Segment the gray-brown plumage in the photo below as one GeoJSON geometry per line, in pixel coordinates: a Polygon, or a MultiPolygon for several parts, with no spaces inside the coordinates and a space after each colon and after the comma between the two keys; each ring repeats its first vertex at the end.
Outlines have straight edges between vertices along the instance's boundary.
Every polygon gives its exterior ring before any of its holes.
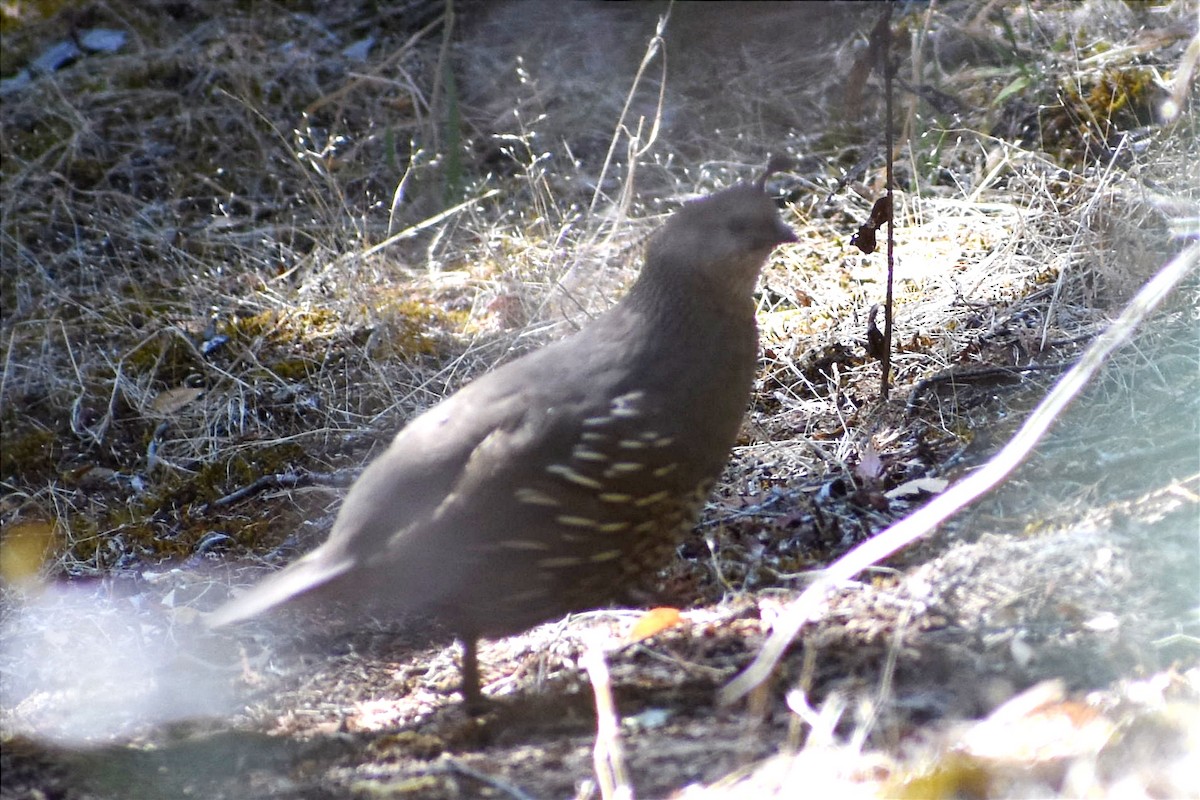
{"type": "Polygon", "coordinates": [[[650,241],[639,278],[619,303],[575,334],[485,374],[408,424],[350,488],[327,542],[216,611],[209,622],[221,625],[248,618],[306,593],[369,604],[374,612],[426,612],[442,620],[464,643],[463,694],[471,707],[481,702],[474,646],[478,636],[506,636],[567,613],[610,604],[667,564],[726,463],[749,400],[757,358],[754,287],[763,264],[776,246],[796,239],[763,189],[766,173],[757,183],[739,185],[683,206],[650,241]]]}

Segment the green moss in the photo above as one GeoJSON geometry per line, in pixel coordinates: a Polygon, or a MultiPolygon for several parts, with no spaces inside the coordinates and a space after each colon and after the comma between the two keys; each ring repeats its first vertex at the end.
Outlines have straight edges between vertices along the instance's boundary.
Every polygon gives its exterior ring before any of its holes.
{"type": "Polygon", "coordinates": [[[172,475],[131,503],[108,505],[98,520],[83,514],[72,514],[67,528],[71,533],[62,544],[65,560],[97,569],[109,568],[119,560],[131,554],[152,562],[193,557],[202,541],[216,531],[227,535],[240,545],[258,550],[276,543],[271,537],[282,540],[306,515],[306,510],[291,499],[279,505],[255,495],[227,506],[213,506],[213,502],[267,475],[284,473],[308,460],[305,449],[297,443],[284,443],[253,450],[244,450],[201,466],[195,473],[187,476],[172,475]]]}
{"type": "Polygon", "coordinates": [[[173,335],[164,334],[149,340],[125,355],[123,369],[132,377],[149,376],[166,387],[174,387],[184,384],[187,378],[206,369],[198,357],[196,350],[178,337],[173,335]]]}
{"type": "Polygon", "coordinates": [[[53,17],[62,9],[71,4],[68,0],[26,0],[20,3],[7,4],[4,12],[0,14],[0,33],[9,34],[26,26],[47,20],[53,17]]]}
{"type": "Polygon", "coordinates": [[[380,323],[375,351],[371,355],[378,358],[412,359],[416,357],[437,355],[441,350],[447,332],[464,330],[469,320],[469,311],[448,311],[429,301],[407,297],[386,299],[375,306],[373,310],[380,323]]]}
{"type": "Polygon", "coordinates": [[[250,484],[262,476],[286,472],[297,465],[308,462],[307,452],[299,443],[288,442],[251,450],[241,450],[225,458],[213,461],[201,466],[183,487],[171,492],[173,501],[188,503],[207,503],[218,499],[237,489],[250,484]]]}
{"type": "Polygon", "coordinates": [[[1123,132],[1153,123],[1157,89],[1152,71],[1147,67],[1130,66],[1106,69],[1093,84],[1080,86],[1068,79],[1058,91],[1058,106],[1049,106],[1041,118],[1041,144],[1049,151],[1056,152],[1064,162],[1069,163],[1104,157],[1123,132]]]}
{"type": "Polygon", "coordinates": [[[276,345],[304,343],[312,339],[332,334],[341,327],[341,318],[329,309],[317,307],[282,310],[270,309],[250,315],[235,317],[221,321],[219,332],[239,344],[259,343],[276,345]]]}
{"type": "Polygon", "coordinates": [[[6,413],[0,433],[0,478],[7,480],[18,478],[25,484],[41,483],[54,476],[62,451],[58,433],[27,418],[19,418],[11,411],[6,413]]]}
{"type": "Polygon", "coordinates": [[[311,372],[313,364],[310,359],[297,357],[273,362],[270,367],[273,374],[286,380],[297,381],[308,378],[311,372]]]}
{"type": "Polygon", "coordinates": [[[1106,70],[1096,84],[1088,93],[1084,101],[1097,125],[1105,131],[1114,128],[1126,129],[1154,123],[1153,104],[1156,85],[1153,72],[1146,66],[1121,69],[1115,68],[1106,70]]]}
{"type": "Polygon", "coordinates": [[[72,514],[66,521],[64,528],[64,551],[69,555],[69,559],[99,568],[110,565],[119,554],[119,548],[111,547],[109,538],[99,533],[101,526],[93,519],[84,514],[72,514]]]}

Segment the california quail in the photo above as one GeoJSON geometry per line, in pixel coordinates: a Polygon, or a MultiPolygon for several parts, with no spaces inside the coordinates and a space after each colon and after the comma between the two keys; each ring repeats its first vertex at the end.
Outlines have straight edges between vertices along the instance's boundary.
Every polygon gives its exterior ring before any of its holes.
{"type": "Polygon", "coordinates": [[[762,266],[776,245],[797,240],[763,189],[770,168],[761,178],[686,204],[651,238],[640,275],[623,300],[576,333],[485,374],[409,423],[351,487],[326,543],[210,614],[209,624],[221,625],[251,617],[304,594],[368,604],[374,612],[427,612],[447,624],[463,643],[463,695],[470,708],[481,704],[475,648],[477,638],[508,635],[556,617],[616,601],[667,564],[727,461],[748,403],[757,359],[754,287],[762,266]]]}

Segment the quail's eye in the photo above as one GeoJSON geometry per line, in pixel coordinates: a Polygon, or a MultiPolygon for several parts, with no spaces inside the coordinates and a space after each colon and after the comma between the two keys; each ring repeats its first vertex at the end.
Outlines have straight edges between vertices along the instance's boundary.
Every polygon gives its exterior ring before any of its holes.
{"type": "Polygon", "coordinates": [[[752,228],[752,220],[743,216],[732,216],[727,223],[727,227],[730,232],[739,235],[747,234],[752,228]]]}
{"type": "Polygon", "coordinates": [[[765,226],[760,218],[748,216],[736,216],[729,219],[727,223],[727,229],[741,248],[748,250],[755,250],[765,245],[774,243],[771,237],[771,230],[769,226],[765,226]]]}

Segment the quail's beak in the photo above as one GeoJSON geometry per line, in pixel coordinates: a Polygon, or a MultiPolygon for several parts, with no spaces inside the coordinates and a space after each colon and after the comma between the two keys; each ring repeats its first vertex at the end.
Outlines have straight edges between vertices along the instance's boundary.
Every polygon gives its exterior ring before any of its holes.
{"type": "Polygon", "coordinates": [[[778,217],[771,226],[763,226],[749,234],[748,243],[752,245],[751,249],[757,252],[762,250],[771,251],[780,245],[797,242],[798,238],[793,230],[778,217]]]}

